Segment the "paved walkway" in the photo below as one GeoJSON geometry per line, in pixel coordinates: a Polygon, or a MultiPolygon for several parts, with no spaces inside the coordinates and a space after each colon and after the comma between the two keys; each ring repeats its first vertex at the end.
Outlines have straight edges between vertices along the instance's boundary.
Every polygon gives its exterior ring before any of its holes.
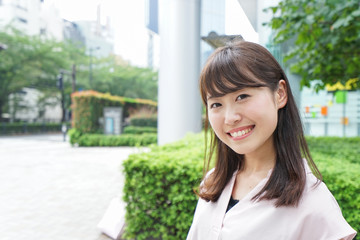
{"type": "Polygon", "coordinates": [[[61,134],[51,135],[21,136],[0,137],[0,239],[5,240],[103,240],[110,239],[99,231],[97,226],[112,198],[121,194],[123,183],[123,177],[120,170],[122,160],[126,159],[129,154],[140,150],[133,148],[126,147],[108,148],[89,148],[71,147],[68,142],[64,142],[61,134]]]}

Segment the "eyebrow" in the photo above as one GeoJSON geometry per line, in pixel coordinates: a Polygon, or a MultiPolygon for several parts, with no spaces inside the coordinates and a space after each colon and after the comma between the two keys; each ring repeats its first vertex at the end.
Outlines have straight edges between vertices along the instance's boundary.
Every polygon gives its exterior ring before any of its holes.
{"type": "Polygon", "coordinates": [[[207,99],[208,100],[221,97],[227,94],[218,94],[213,96],[208,96],[207,99]]]}

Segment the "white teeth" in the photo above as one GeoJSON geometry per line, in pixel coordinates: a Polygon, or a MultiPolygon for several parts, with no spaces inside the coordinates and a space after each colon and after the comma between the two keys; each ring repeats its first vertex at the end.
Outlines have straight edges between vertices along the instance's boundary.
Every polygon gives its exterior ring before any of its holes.
{"type": "Polygon", "coordinates": [[[252,130],[252,128],[250,128],[248,129],[243,130],[236,132],[231,133],[229,134],[233,137],[238,137],[243,135],[246,134],[252,130]]]}

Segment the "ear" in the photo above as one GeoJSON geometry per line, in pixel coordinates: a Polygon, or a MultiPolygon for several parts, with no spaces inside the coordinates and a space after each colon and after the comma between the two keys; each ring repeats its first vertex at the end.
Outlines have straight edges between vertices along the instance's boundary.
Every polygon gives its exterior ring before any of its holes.
{"type": "Polygon", "coordinates": [[[287,86],[285,80],[281,79],[278,84],[278,89],[276,91],[276,98],[277,108],[280,109],[284,107],[286,105],[288,97],[287,94],[287,86]]]}

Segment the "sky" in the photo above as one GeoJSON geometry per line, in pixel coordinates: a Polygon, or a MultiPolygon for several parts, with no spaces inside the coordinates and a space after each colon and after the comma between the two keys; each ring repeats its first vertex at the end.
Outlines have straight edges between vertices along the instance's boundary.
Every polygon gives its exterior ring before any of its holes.
{"type": "MultiPolygon", "coordinates": [[[[115,53],[121,56],[132,64],[139,66],[146,66],[147,58],[147,44],[148,34],[145,25],[145,0],[47,0],[58,8],[60,16],[65,19],[72,21],[85,20],[96,20],[97,14],[97,6],[101,4],[102,23],[106,23],[106,15],[112,19],[110,23],[114,31],[114,43],[115,53]]],[[[226,5],[225,34],[241,34],[247,40],[257,42],[257,35],[252,28],[250,23],[244,14],[237,0],[226,0],[226,5]]]]}
{"type": "Polygon", "coordinates": [[[101,22],[105,25],[107,15],[111,18],[110,24],[114,31],[114,43],[115,53],[119,55],[131,63],[138,66],[145,66],[147,59],[146,53],[147,51],[147,31],[145,27],[145,19],[144,15],[145,11],[144,6],[144,0],[63,0],[48,0],[58,8],[60,16],[65,19],[71,21],[90,20],[94,21],[97,17],[97,6],[101,3],[101,22]]]}

